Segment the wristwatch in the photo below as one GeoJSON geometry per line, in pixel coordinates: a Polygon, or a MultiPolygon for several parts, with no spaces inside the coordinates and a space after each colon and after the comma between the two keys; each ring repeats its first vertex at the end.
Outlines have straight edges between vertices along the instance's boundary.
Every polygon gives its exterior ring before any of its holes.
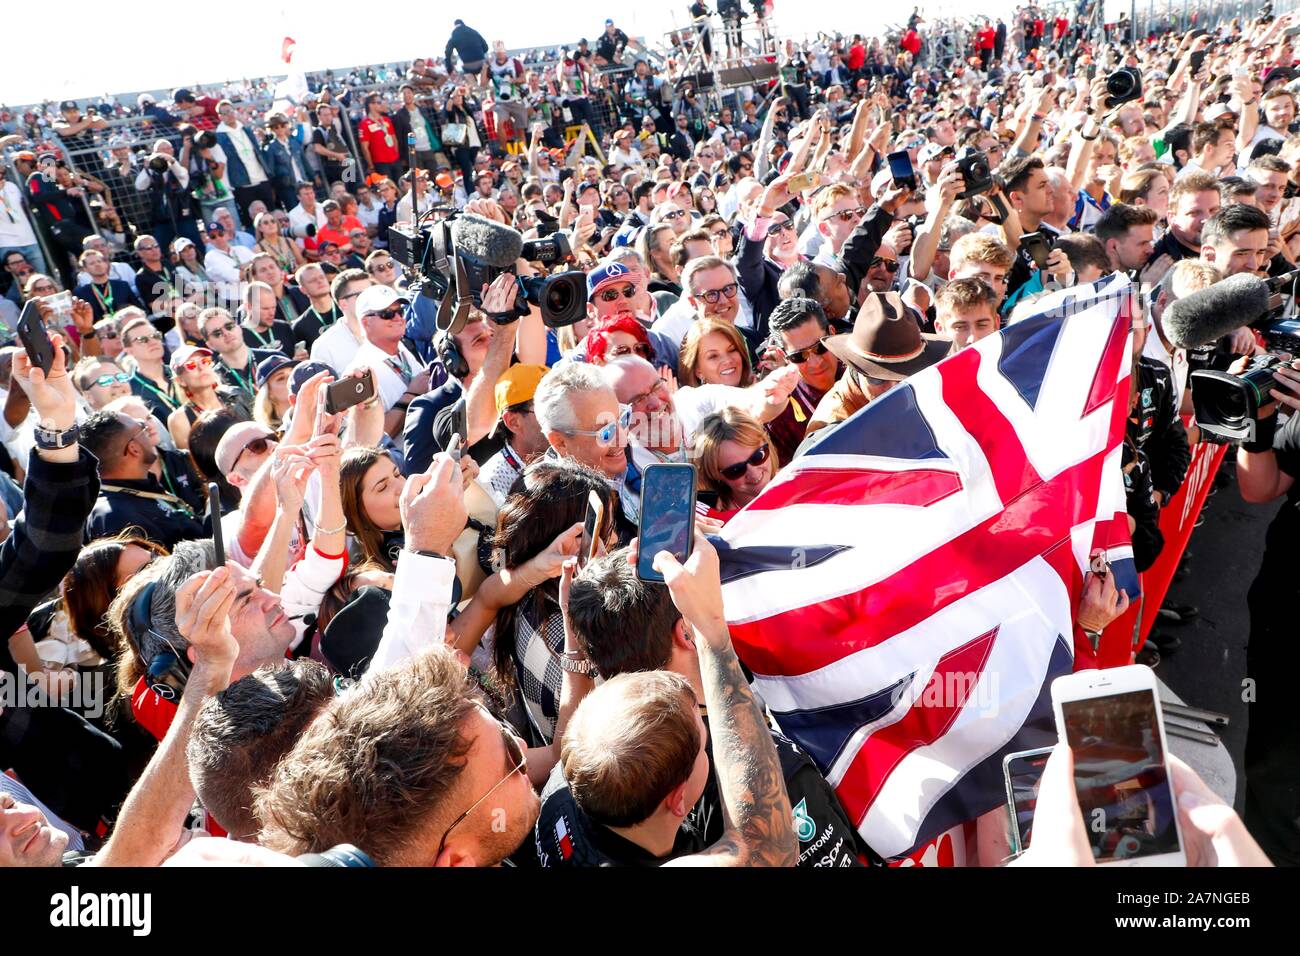
{"type": "Polygon", "coordinates": [[[597,674],[594,664],[579,652],[563,652],[557,655],[557,659],[563,671],[594,678],[597,674]]]}
{"type": "Polygon", "coordinates": [[[37,447],[46,450],[57,450],[69,447],[78,443],[80,425],[75,423],[69,428],[62,431],[50,429],[38,424],[34,430],[34,435],[37,447]]]}

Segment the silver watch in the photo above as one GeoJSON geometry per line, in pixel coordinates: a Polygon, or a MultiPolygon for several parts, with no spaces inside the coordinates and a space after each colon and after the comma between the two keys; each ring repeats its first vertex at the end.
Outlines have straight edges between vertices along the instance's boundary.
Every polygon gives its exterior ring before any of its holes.
{"type": "Polygon", "coordinates": [[[557,655],[559,664],[564,671],[594,678],[598,675],[594,664],[588,659],[584,657],[573,657],[567,652],[563,652],[557,655]]]}

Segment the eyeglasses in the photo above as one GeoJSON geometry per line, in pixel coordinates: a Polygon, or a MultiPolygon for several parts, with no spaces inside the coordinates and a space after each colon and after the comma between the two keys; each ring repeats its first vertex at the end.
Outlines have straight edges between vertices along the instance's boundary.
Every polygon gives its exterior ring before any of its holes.
{"type": "Polygon", "coordinates": [[[823,356],[829,351],[823,339],[810,346],[792,351],[781,349],[788,362],[797,365],[804,363],[814,356],[823,356]]]}
{"type": "Polygon", "coordinates": [[[637,291],[635,286],[629,284],[621,287],[611,288],[602,290],[596,293],[596,298],[601,301],[607,303],[616,301],[620,298],[631,299],[636,297],[637,291]]]}
{"type": "Polygon", "coordinates": [[[228,334],[235,331],[237,327],[234,322],[228,322],[211,329],[207,332],[205,337],[209,339],[228,334]]]}
{"type": "Polygon", "coordinates": [[[773,238],[777,236],[781,233],[788,230],[793,230],[793,225],[789,220],[778,223],[775,223],[769,226],[766,234],[766,238],[773,238]]]}
{"type": "MultiPolygon", "coordinates": [[[[669,395],[666,382],[662,379],[657,379],[650,389],[633,397],[628,401],[627,405],[629,409],[635,408],[653,395],[660,394],[666,397],[669,395]]],[[[630,419],[630,415],[626,416],[630,419]]]]}
{"type": "Polygon", "coordinates": [[[237,455],[231,467],[232,472],[244,454],[251,451],[255,455],[260,455],[265,454],[273,443],[273,439],[266,437],[259,437],[249,442],[237,455]]]}
{"type": "Polygon", "coordinates": [[[512,730],[488,711],[480,704],[475,704],[500,728],[508,757],[512,765],[511,769],[481,797],[473,803],[470,807],[454,820],[444,833],[434,857],[435,861],[440,856],[452,831],[466,819],[481,804],[486,800],[503,784],[516,774],[524,772],[526,765],[526,758],[512,730]]]}
{"type": "Polygon", "coordinates": [[[365,313],[367,316],[381,319],[389,321],[404,319],[404,310],[399,306],[393,306],[384,310],[365,313]]]}
{"type": "Polygon", "coordinates": [[[160,342],[164,339],[162,333],[156,331],[138,336],[133,339],[123,340],[127,346],[150,342],[160,342]]]}
{"type": "Polygon", "coordinates": [[[594,437],[599,444],[607,446],[615,443],[620,429],[628,427],[631,417],[631,408],[629,406],[622,409],[618,419],[596,430],[574,429],[567,430],[563,433],[572,436],[583,436],[594,437]]]}
{"type": "Polygon", "coordinates": [[[731,481],[737,480],[744,476],[750,466],[759,466],[765,463],[769,457],[769,447],[764,443],[758,447],[747,459],[724,467],[719,468],[719,473],[722,478],[731,481]]]}
{"type": "Polygon", "coordinates": [[[130,381],[131,377],[127,372],[119,372],[115,374],[103,375],[98,377],[94,380],[94,384],[101,388],[108,387],[115,383],[126,383],[130,381]]]}
{"type": "Polygon", "coordinates": [[[699,292],[693,294],[698,298],[709,304],[717,304],[724,295],[728,299],[734,299],[738,290],[738,285],[733,282],[719,289],[699,292]]]}
{"type": "Polygon", "coordinates": [[[638,343],[632,346],[624,345],[616,346],[608,350],[607,356],[611,358],[619,357],[624,355],[635,354],[649,361],[653,361],[654,353],[651,347],[645,343],[638,343]]]}
{"type": "Polygon", "coordinates": [[[853,222],[861,219],[866,213],[866,207],[859,206],[852,209],[836,212],[827,217],[829,219],[836,219],[843,223],[853,222]]]}
{"type": "Polygon", "coordinates": [[[871,261],[868,268],[870,269],[879,266],[883,266],[888,273],[896,273],[899,268],[899,263],[897,260],[876,256],[871,261]]]}

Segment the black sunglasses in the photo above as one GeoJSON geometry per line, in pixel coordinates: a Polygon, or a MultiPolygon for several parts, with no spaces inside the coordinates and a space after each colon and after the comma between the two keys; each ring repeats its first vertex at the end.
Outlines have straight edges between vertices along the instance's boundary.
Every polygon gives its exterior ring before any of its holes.
{"type": "Polygon", "coordinates": [[[874,268],[879,265],[883,265],[887,272],[891,273],[896,273],[899,268],[899,261],[876,256],[871,261],[869,268],[874,268]]]}
{"type": "Polygon", "coordinates": [[[744,476],[750,466],[758,466],[763,464],[768,460],[769,450],[767,444],[760,445],[746,460],[720,468],[718,473],[726,480],[737,480],[744,476]]]}
{"type": "Polygon", "coordinates": [[[596,298],[604,302],[612,302],[617,301],[620,297],[628,299],[635,299],[637,292],[634,285],[623,285],[625,286],[601,290],[596,293],[596,298]]]}
{"type": "Polygon", "coordinates": [[[824,340],[820,340],[809,347],[792,351],[782,350],[788,362],[796,365],[805,363],[811,356],[821,356],[827,354],[828,348],[825,344],[824,340]]]}

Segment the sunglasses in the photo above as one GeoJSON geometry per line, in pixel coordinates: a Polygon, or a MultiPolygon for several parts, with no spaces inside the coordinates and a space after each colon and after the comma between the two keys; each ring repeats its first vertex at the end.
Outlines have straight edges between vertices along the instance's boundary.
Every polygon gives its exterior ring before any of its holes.
{"type": "Polygon", "coordinates": [[[804,363],[814,356],[824,356],[829,350],[822,339],[810,346],[792,351],[782,350],[788,362],[796,365],[804,363]]]}
{"type": "Polygon", "coordinates": [[[626,428],[630,422],[631,416],[631,406],[624,406],[618,419],[596,430],[574,429],[569,430],[564,433],[574,436],[583,435],[581,436],[595,437],[598,443],[605,446],[612,445],[616,440],[620,428],[626,428]]]}
{"type": "Polygon", "coordinates": [[[871,261],[869,265],[869,269],[874,268],[879,265],[882,265],[886,271],[892,274],[897,272],[899,268],[899,261],[885,258],[876,255],[871,261]]]}
{"type": "Polygon", "coordinates": [[[773,224],[767,229],[766,238],[772,238],[777,236],[781,233],[788,230],[793,230],[793,224],[787,220],[783,222],[773,224]]]}
{"type": "Polygon", "coordinates": [[[708,304],[717,304],[724,295],[728,299],[734,299],[738,290],[738,285],[735,283],[731,283],[719,289],[700,292],[695,295],[708,304]]]}
{"type": "Polygon", "coordinates": [[[126,383],[131,380],[131,376],[124,372],[118,372],[120,373],[98,376],[93,383],[99,387],[108,387],[115,383],[126,383]]]}
{"type": "Polygon", "coordinates": [[[115,340],[119,338],[118,332],[114,330],[97,331],[97,337],[102,340],[115,340]]]}
{"type": "Polygon", "coordinates": [[[399,306],[394,306],[381,311],[369,312],[367,316],[381,319],[389,321],[399,320],[404,318],[404,314],[403,309],[399,306]]]}
{"type": "Polygon", "coordinates": [[[718,469],[720,476],[729,481],[738,480],[744,476],[750,466],[761,466],[769,459],[769,450],[767,444],[762,444],[747,459],[718,469]]]}
{"type": "Polygon", "coordinates": [[[211,329],[206,334],[206,338],[212,338],[228,334],[236,330],[237,326],[232,322],[228,322],[211,329]]]}
{"type": "Polygon", "coordinates": [[[865,207],[859,206],[852,209],[840,211],[832,214],[828,218],[836,219],[843,223],[849,223],[861,219],[867,211],[865,207]]]}
{"type": "Polygon", "coordinates": [[[648,344],[642,343],[638,343],[633,346],[622,345],[614,347],[607,352],[608,356],[612,358],[630,354],[635,354],[649,361],[653,361],[654,353],[652,349],[648,344]]]}
{"type": "Polygon", "coordinates": [[[451,823],[443,835],[434,858],[440,857],[448,838],[454,829],[459,825],[481,804],[486,800],[503,784],[516,774],[524,772],[526,767],[525,756],[512,730],[488,711],[480,703],[479,708],[500,727],[508,758],[511,763],[511,769],[481,797],[451,823]]]}
{"type": "Polygon", "coordinates": [[[370,268],[374,271],[387,271],[393,268],[393,260],[386,260],[384,261],[374,263],[370,268]]]}
{"type": "Polygon", "coordinates": [[[249,442],[238,454],[232,465],[232,471],[244,454],[251,451],[254,455],[261,455],[267,452],[273,440],[266,437],[259,437],[249,442]]]}
{"type": "Polygon", "coordinates": [[[616,301],[620,298],[633,299],[638,294],[634,285],[626,285],[619,288],[611,288],[600,291],[596,293],[596,298],[601,301],[607,303],[616,301]]]}
{"type": "Polygon", "coordinates": [[[686,215],[685,210],[677,209],[668,212],[661,216],[662,220],[674,220],[682,217],[686,215]]]}
{"type": "Polygon", "coordinates": [[[197,371],[203,369],[212,367],[213,361],[211,357],[200,357],[183,363],[182,368],[189,371],[197,371]]]}
{"type": "Polygon", "coordinates": [[[125,340],[125,345],[132,345],[150,342],[160,342],[164,339],[161,332],[154,332],[138,336],[133,339],[125,340]]]}

